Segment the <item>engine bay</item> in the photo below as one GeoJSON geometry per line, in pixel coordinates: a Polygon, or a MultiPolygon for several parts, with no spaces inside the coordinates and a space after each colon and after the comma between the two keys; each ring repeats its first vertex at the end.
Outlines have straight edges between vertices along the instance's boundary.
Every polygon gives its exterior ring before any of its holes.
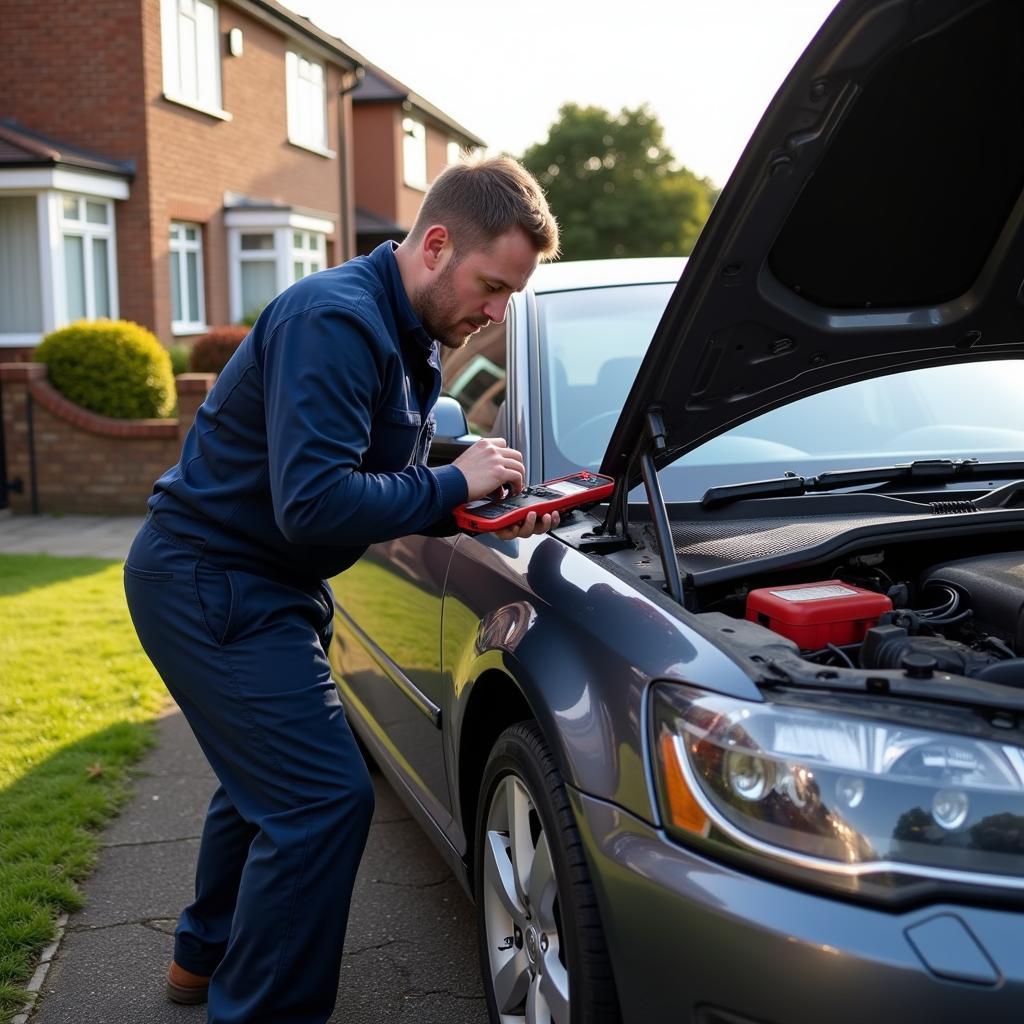
{"type": "Polygon", "coordinates": [[[914,678],[928,678],[939,672],[1024,688],[1024,553],[1018,551],[990,553],[946,560],[929,566],[913,575],[889,574],[885,550],[849,557],[829,579],[754,588],[739,587],[715,602],[718,609],[733,617],[755,622],[796,643],[803,659],[816,664],[871,670],[902,670],[914,678]]]}
{"type": "MultiPolygon", "coordinates": [[[[927,683],[935,676],[953,676],[1020,690],[1024,703],[1024,517],[1019,484],[1008,487],[962,494],[963,500],[936,500],[936,494],[896,495],[865,492],[747,500],[711,512],[689,503],[669,508],[672,541],[683,582],[683,605],[723,644],[744,660],[763,661],[756,649],[769,645],[786,663],[788,673],[806,678],[874,674],[927,683]]],[[[574,546],[601,555],[607,563],[664,591],[664,576],[656,533],[640,508],[630,515],[629,546],[601,537],[594,517],[581,517],[558,534],[574,546]]]]}

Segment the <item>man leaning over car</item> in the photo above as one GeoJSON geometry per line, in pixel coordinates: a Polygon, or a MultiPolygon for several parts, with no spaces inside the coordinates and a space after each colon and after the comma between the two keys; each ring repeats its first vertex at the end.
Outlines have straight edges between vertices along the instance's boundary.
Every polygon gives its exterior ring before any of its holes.
{"type": "MultiPolygon", "coordinates": [[[[416,532],[455,533],[452,508],[505,486],[515,492],[525,484],[522,457],[501,438],[480,439],[449,466],[425,466],[441,379],[438,343],[456,349],[483,325],[503,320],[511,292],[523,289],[538,262],[557,253],[558,229],[536,181],[514,161],[504,158],[445,170],[429,191],[409,237],[298,282],[270,303],[217,380],[185,440],[180,462],[156,481],[147,517],[125,564],[125,587],[130,613],[143,646],[188,720],[220,783],[210,803],[199,852],[194,902],[180,914],[167,990],[173,1001],[208,1002],[210,1024],[324,1024],[333,1010],[352,887],[374,809],[372,783],[344,716],[326,655],[333,619],[333,597],[324,579],[344,571],[372,544],[416,532]]],[[[500,535],[507,539],[546,532],[558,519],[531,516],[500,535]]]]}

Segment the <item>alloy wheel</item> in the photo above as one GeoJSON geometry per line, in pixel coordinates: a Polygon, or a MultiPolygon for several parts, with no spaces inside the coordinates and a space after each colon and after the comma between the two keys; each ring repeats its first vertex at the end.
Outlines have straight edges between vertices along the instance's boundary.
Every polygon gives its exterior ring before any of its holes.
{"type": "Polygon", "coordinates": [[[494,789],[487,815],[484,839],[484,918],[493,992],[502,1024],[570,1024],[570,988],[563,938],[558,888],[549,843],[533,799],[524,781],[513,772],[503,776],[494,789]]]}

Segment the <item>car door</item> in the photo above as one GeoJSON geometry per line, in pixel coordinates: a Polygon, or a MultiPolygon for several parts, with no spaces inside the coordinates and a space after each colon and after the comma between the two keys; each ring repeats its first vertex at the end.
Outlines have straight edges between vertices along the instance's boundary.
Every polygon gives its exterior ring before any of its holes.
{"type": "MultiPolygon", "coordinates": [[[[432,537],[413,535],[371,546],[364,557],[332,582],[339,608],[338,625],[331,656],[346,699],[356,702],[355,712],[368,720],[418,800],[445,831],[450,824],[452,803],[446,776],[442,738],[443,710],[446,705],[440,661],[442,601],[447,572],[458,536],[432,537]]],[[[461,402],[473,433],[489,434],[504,393],[506,357],[505,327],[498,324],[484,330],[462,349],[442,351],[444,391],[461,402]]]]}

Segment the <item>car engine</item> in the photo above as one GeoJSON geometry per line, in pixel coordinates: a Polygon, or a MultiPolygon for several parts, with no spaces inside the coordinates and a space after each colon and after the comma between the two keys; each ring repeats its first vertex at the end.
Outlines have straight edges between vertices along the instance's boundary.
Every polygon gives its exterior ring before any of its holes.
{"type": "Polygon", "coordinates": [[[976,555],[931,565],[916,580],[894,581],[870,558],[853,561],[840,569],[835,578],[773,587],[757,587],[746,594],[745,617],[797,642],[804,659],[821,664],[867,669],[901,669],[909,676],[927,678],[937,671],[1024,688],[1024,553],[1012,552],[976,555]]]}

